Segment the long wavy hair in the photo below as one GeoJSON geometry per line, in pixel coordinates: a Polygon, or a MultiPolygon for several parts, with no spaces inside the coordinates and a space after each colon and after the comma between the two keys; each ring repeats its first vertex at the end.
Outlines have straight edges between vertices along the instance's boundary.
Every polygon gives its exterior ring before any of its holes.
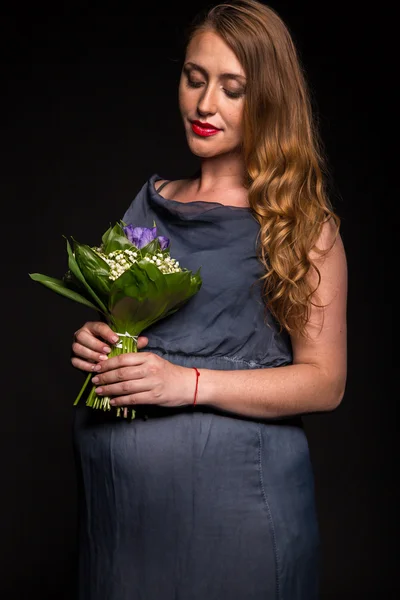
{"type": "Polygon", "coordinates": [[[212,30],[220,36],[235,54],[244,69],[247,79],[244,113],[244,132],[243,147],[249,202],[255,218],[259,221],[258,254],[266,270],[261,278],[263,296],[266,306],[281,326],[289,332],[305,335],[312,304],[317,305],[320,272],[310,256],[310,251],[323,252],[315,247],[324,223],[330,220],[339,233],[340,220],[333,210],[327,191],[328,169],[312,108],[311,95],[302,66],[288,27],[273,9],[255,0],[232,0],[207,9],[192,22],[186,32],[186,47],[194,36],[204,31],[212,30]],[[317,275],[316,279],[308,276],[313,269],[317,275]]]}

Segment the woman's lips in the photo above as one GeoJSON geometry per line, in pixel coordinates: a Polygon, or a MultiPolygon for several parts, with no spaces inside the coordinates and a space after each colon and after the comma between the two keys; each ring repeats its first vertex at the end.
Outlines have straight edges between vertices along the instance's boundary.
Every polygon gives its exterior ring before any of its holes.
{"type": "Polygon", "coordinates": [[[204,137],[208,137],[216,134],[221,130],[214,127],[209,124],[205,123],[204,124],[199,122],[200,121],[192,121],[191,124],[192,131],[197,135],[204,137]]]}

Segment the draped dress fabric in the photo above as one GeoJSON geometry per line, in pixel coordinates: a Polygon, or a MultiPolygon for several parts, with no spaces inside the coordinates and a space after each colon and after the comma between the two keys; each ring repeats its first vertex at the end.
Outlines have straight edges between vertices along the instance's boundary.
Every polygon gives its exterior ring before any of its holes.
{"type": "MultiPolygon", "coordinates": [[[[78,481],[79,519],[79,570],[77,598],[86,600],[318,600],[319,560],[319,533],[309,448],[301,416],[271,419],[247,418],[234,412],[201,405],[177,408],[146,406],[146,419],[138,406],[136,419],[128,420],[81,405],[75,407],[73,439],[78,481]]],[[[203,284],[199,292],[177,311],[145,330],[150,344],[145,348],[180,366],[221,370],[246,370],[284,366],[293,362],[290,338],[280,331],[273,319],[265,313],[258,281],[263,269],[255,253],[259,227],[250,209],[202,201],[184,203],[164,198],[154,187],[161,177],[155,173],[147,180],[122,218],[135,226],[157,226],[157,232],[171,240],[171,256],[195,273],[200,266],[203,284]]]]}

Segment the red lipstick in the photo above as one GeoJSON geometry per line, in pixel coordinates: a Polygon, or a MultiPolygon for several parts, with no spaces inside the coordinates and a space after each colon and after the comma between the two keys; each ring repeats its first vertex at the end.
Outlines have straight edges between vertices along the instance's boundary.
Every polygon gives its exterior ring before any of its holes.
{"type": "Polygon", "coordinates": [[[191,122],[191,127],[193,132],[198,135],[204,137],[208,137],[216,134],[221,130],[206,122],[201,122],[197,120],[191,122]]]}

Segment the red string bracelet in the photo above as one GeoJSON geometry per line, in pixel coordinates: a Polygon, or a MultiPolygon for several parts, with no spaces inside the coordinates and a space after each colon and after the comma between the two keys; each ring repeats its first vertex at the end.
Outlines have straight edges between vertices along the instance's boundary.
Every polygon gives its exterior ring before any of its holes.
{"type": "Polygon", "coordinates": [[[196,367],[191,367],[195,370],[196,374],[196,380],[195,391],[194,395],[193,406],[195,406],[197,401],[198,385],[198,381],[200,374],[200,373],[196,367]]]}

